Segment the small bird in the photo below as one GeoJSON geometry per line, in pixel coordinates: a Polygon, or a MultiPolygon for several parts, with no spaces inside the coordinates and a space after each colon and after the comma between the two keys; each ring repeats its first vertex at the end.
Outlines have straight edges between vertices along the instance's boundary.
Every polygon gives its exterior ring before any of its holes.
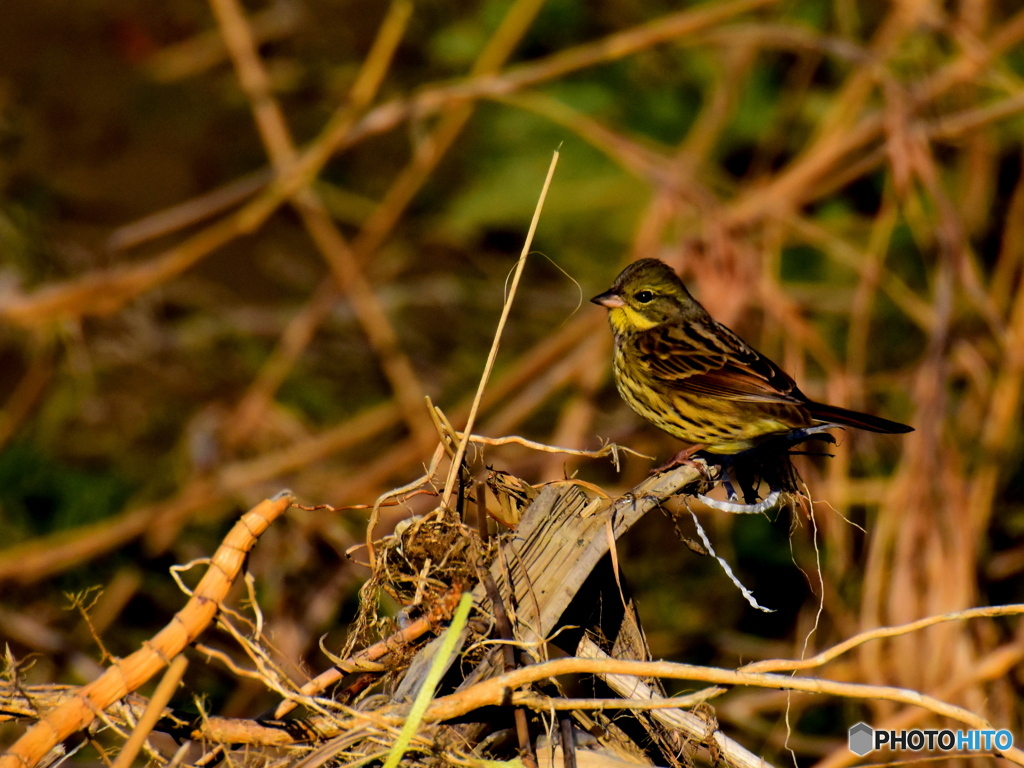
{"type": "Polygon", "coordinates": [[[880,433],[907,433],[913,427],[867,414],[812,401],[802,393],[793,379],[769,359],[754,349],[728,328],[714,320],[666,263],[647,257],[630,264],[618,276],[610,289],[590,300],[607,308],[615,342],[613,372],[619,393],[634,411],[672,436],[695,445],[676,456],[675,464],[699,450],[712,454],[735,455],[755,447],[774,437],[804,435],[799,431],[822,425],[849,426],[880,433]]]}

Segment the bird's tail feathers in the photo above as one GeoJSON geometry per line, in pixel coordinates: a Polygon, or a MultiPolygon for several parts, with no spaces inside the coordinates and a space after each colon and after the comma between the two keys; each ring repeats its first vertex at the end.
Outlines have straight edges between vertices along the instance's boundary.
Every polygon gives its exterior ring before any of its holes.
{"type": "Polygon", "coordinates": [[[869,414],[842,408],[822,403],[811,402],[808,408],[811,415],[815,420],[854,427],[872,432],[896,434],[915,431],[913,427],[869,414]]]}

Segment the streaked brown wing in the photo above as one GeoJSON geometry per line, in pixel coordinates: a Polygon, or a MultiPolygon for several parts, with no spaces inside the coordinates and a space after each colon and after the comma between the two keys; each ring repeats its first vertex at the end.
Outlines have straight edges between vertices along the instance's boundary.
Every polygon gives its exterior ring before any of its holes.
{"type": "Polygon", "coordinates": [[[716,323],[709,325],[664,326],[650,330],[636,338],[641,363],[652,377],[673,389],[699,394],[745,401],[801,404],[808,402],[791,377],[725,327],[716,323]]]}

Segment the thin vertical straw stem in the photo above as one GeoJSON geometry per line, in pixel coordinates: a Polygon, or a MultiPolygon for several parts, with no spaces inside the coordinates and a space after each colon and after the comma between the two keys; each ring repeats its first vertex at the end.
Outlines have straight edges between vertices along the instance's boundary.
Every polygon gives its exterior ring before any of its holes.
{"type": "Polygon", "coordinates": [[[500,340],[511,309],[536,229],[553,174],[559,158],[559,151],[555,149],[516,268],[488,356],[481,379],[474,397],[463,435],[453,460],[447,477],[441,507],[448,507],[473,428],[482,396],[491,374],[500,344],[500,340]]]}

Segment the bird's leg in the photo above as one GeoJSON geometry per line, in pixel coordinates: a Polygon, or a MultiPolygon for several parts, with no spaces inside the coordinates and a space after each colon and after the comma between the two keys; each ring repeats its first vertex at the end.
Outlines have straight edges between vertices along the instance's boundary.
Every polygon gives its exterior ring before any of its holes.
{"type": "Polygon", "coordinates": [[[721,479],[721,483],[726,492],[728,500],[733,502],[738,501],[738,496],[732,484],[728,468],[724,467],[723,466],[721,479]]]}
{"type": "Polygon", "coordinates": [[[693,461],[692,456],[696,453],[704,449],[703,445],[697,444],[681,450],[665,463],[651,470],[652,475],[661,473],[674,468],[685,465],[690,466],[698,470],[702,476],[706,476],[707,472],[704,468],[693,461]]]}
{"type": "Polygon", "coordinates": [[[738,496],[733,485],[731,473],[734,469],[732,457],[720,456],[718,462],[720,469],[719,481],[726,492],[729,502],[738,502],[738,496]]]}
{"type": "MultiPolygon", "coordinates": [[[[759,499],[758,492],[761,480],[756,471],[753,471],[751,467],[738,462],[733,464],[732,469],[733,474],[742,492],[744,501],[748,504],[753,504],[757,503],[759,499]]],[[[772,489],[769,482],[769,491],[773,490],[772,489]]],[[[733,501],[738,500],[730,498],[733,501]]]]}
{"type": "Polygon", "coordinates": [[[693,465],[692,456],[705,448],[700,444],[695,444],[678,452],[667,462],[659,468],[659,471],[683,465],[693,465]]]}
{"type": "Polygon", "coordinates": [[[744,456],[757,449],[752,449],[734,455],[714,456],[720,468],[719,481],[727,495],[727,501],[720,501],[698,493],[697,498],[707,505],[715,509],[736,514],[755,514],[762,513],[774,507],[781,496],[781,490],[769,487],[769,495],[762,501],[758,501],[758,490],[759,480],[756,470],[742,460],[744,456]],[[735,480],[743,494],[743,501],[741,502],[734,486],[735,480]]]}

